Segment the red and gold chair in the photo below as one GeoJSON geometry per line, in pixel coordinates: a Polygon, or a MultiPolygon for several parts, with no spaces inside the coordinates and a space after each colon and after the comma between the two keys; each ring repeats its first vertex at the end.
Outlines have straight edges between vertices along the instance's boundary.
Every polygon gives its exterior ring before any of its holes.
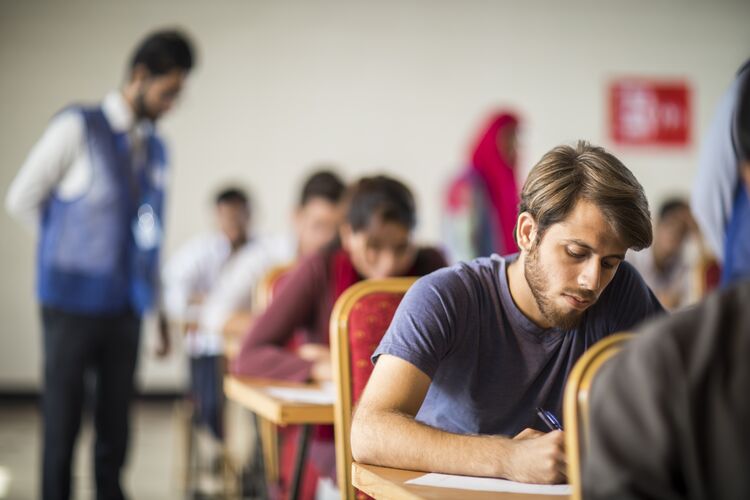
{"type": "Polygon", "coordinates": [[[606,337],[595,344],[582,355],[576,363],[568,378],[564,392],[563,409],[565,428],[565,445],[568,467],[568,479],[573,490],[572,500],[582,500],[582,466],[587,448],[589,428],[589,410],[590,404],[589,393],[595,377],[599,372],[602,366],[619,352],[627,341],[634,336],[630,333],[620,333],[606,337]]]}
{"type": "Polygon", "coordinates": [[[384,335],[403,296],[417,278],[410,277],[362,281],[348,288],[338,299],[331,314],[330,332],[331,357],[334,364],[333,375],[337,396],[334,406],[336,460],[338,484],[343,499],[366,498],[361,492],[356,495],[351,479],[351,469],[352,459],[350,441],[350,432],[353,407],[359,399],[373,370],[370,358],[384,335]]]}
{"type": "MultiPolygon", "coordinates": [[[[268,485],[275,484],[279,478],[279,434],[276,425],[265,419],[259,418],[259,431],[261,438],[264,468],[268,485]]],[[[273,299],[275,295],[285,282],[294,266],[293,264],[285,264],[273,268],[266,273],[259,283],[256,292],[253,307],[254,312],[259,313],[266,309],[273,299]]]]}

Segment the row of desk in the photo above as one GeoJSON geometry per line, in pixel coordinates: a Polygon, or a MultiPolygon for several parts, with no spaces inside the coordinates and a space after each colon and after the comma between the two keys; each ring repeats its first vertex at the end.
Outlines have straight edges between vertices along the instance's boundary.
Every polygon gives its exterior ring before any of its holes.
{"type": "MultiPolygon", "coordinates": [[[[319,424],[334,424],[333,405],[291,401],[274,396],[269,390],[280,387],[289,388],[315,388],[315,385],[236,377],[230,375],[224,379],[224,390],[227,398],[247,409],[260,418],[278,426],[295,425],[303,425],[291,493],[291,498],[298,498],[303,463],[310,425],[319,424]]],[[[424,499],[476,499],[525,500],[548,498],[561,499],[560,495],[554,497],[535,495],[507,493],[497,493],[407,484],[407,481],[422,476],[424,472],[394,469],[354,463],[352,471],[352,480],[354,487],[377,499],[409,500],[424,499]]]]}

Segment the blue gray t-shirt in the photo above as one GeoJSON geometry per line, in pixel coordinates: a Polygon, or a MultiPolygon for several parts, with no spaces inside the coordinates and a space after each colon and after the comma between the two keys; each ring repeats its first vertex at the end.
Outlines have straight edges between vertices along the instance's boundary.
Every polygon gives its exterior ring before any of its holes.
{"type": "Polygon", "coordinates": [[[579,325],[574,330],[546,329],[538,327],[518,309],[511,297],[506,272],[506,264],[515,260],[516,256],[504,257],[494,255],[437,271],[417,281],[402,300],[391,325],[373,356],[374,363],[381,354],[394,355],[411,363],[430,377],[432,382],[416,419],[431,426],[455,433],[495,434],[514,435],[527,427],[547,430],[535,415],[535,407],[541,406],[561,417],[563,388],[573,365],[586,349],[605,336],[632,328],[643,319],[664,310],[635,269],[625,261],[621,263],[614,277],[597,302],[585,312],[579,325]]]}

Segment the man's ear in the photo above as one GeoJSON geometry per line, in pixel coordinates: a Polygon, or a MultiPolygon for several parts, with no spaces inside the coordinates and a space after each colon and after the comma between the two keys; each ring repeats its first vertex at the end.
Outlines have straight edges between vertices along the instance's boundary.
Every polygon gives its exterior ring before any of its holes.
{"type": "Polygon", "coordinates": [[[148,68],[143,64],[140,63],[135,65],[132,69],[130,73],[130,83],[140,84],[146,80],[150,75],[148,68]]]}
{"type": "Polygon", "coordinates": [[[344,250],[350,252],[351,239],[353,232],[352,228],[348,223],[344,223],[339,227],[339,232],[341,244],[344,250]]]}
{"type": "Polygon", "coordinates": [[[516,232],[517,230],[517,242],[520,249],[527,252],[530,251],[536,238],[537,230],[537,226],[536,222],[531,214],[527,212],[522,212],[518,218],[516,232]]]}

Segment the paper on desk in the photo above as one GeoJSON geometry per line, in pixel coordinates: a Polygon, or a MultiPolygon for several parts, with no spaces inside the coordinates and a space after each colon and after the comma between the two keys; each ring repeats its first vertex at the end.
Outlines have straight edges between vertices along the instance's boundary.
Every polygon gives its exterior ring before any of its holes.
{"type": "Polygon", "coordinates": [[[405,482],[405,484],[450,488],[495,492],[505,492],[529,494],[554,495],[572,495],[571,486],[567,484],[557,485],[531,484],[492,478],[476,477],[431,473],[405,482]]]}
{"type": "Polygon", "coordinates": [[[302,388],[280,387],[267,387],[266,392],[274,397],[290,402],[294,402],[325,405],[334,403],[335,397],[334,389],[332,384],[324,384],[317,388],[302,388]]]}

